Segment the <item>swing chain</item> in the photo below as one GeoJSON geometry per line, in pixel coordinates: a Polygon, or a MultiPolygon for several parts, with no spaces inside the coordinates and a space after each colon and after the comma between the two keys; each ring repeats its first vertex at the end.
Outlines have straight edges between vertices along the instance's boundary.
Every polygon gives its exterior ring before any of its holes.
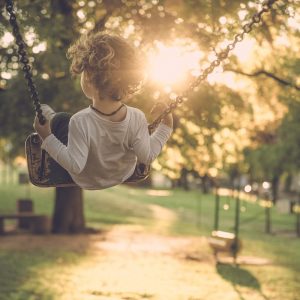
{"type": "Polygon", "coordinates": [[[242,31],[240,33],[236,34],[232,42],[228,44],[226,48],[222,51],[216,54],[217,58],[211,62],[209,66],[203,70],[201,74],[195,79],[183,93],[175,98],[168,106],[164,111],[153,123],[148,126],[149,132],[152,132],[160,123],[163,119],[183,102],[184,102],[191,92],[205,80],[214,70],[218,66],[228,57],[230,52],[235,48],[237,43],[243,41],[245,35],[251,32],[254,25],[260,23],[262,19],[262,15],[270,11],[273,5],[277,0],[267,0],[263,2],[261,10],[257,13],[252,16],[251,20],[242,27],[242,31]]]}
{"type": "MultiPolygon", "coordinates": [[[[202,72],[181,95],[177,96],[176,98],[153,123],[148,126],[150,132],[154,130],[166,116],[179,106],[180,104],[184,102],[190,93],[208,77],[214,70],[218,66],[228,57],[230,52],[235,48],[236,44],[240,42],[244,39],[244,35],[250,33],[252,30],[254,25],[260,23],[263,14],[270,11],[273,5],[277,0],[265,0],[262,5],[262,9],[257,13],[252,16],[251,21],[247,23],[242,27],[242,32],[235,35],[233,42],[227,45],[226,49],[217,54],[217,58],[205,69],[202,72]]],[[[46,120],[42,113],[41,107],[37,90],[32,78],[31,66],[29,65],[29,61],[27,57],[26,46],[21,34],[19,28],[14,11],[13,0],[6,0],[6,9],[9,14],[9,21],[13,29],[13,34],[16,40],[16,44],[18,45],[18,53],[20,57],[20,61],[23,65],[24,76],[27,81],[28,86],[37,116],[39,120],[40,124],[44,124],[46,120]]]]}
{"type": "Polygon", "coordinates": [[[28,89],[32,98],[35,111],[40,124],[44,125],[46,120],[42,113],[41,107],[37,90],[32,77],[31,67],[29,64],[29,60],[27,56],[26,48],[26,44],[24,41],[20,32],[16,17],[14,10],[14,5],[12,0],[6,0],[6,9],[9,14],[9,21],[13,29],[13,34],[16,40],[16,43],[18,47],[19,60],[23,65],[22,69],[24,73],[24,76],[27,81],[28,89]]]}

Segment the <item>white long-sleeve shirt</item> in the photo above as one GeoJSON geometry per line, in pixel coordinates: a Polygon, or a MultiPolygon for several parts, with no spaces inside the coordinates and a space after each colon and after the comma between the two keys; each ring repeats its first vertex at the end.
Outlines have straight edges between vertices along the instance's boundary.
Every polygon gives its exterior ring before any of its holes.
{"type": "Polygon", "coordinates": [[[148,132],[148,126],[146,118],[143,112],[136,108],[126,106],[127,112],[125,119],[119,122],[113,122],[104,118],[98,113],[89,107],[80,111],[72,116],[69,124],[68,145],[66,146],[62,143],[52,134],[43,141],[42,146],[50,155],[54,159],[69,172],[74,182],[84,189],[102,189],[117,185],[123,182],[131,176],[134,171],[137,161],[146,164],[150,164],[159,154],[172,133],[172,129],[164,124],[161,123],[152,135],[150,136],[148,132]]]}

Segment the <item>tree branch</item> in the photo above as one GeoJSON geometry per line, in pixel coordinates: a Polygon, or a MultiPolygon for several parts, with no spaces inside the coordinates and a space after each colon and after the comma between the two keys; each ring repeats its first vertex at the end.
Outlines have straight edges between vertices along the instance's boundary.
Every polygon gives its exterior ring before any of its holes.
{"type": "Polygon", "coordinates": [[[299,91],[300,90],[300,86],[299,86],[292,82],[288,81],[285,79],[281,78],[274,74],[270,72],[264,70],[260,70],[256,71],[253,73],[248,73],[241,70],[228,68],[224,68],[224,71],[232,72],[246,76],[251,77],[257,77],[263,75],[272,79],[276,81],[280,84],[286,86],[288,86],[295,89],[299,91]]]}
{"type": "Polygon", "coordinates": [[[92,31],[95,32],[95,33],[103,30],[105,26],[105,24],[111,15],[111,12],[107,12],[105,15],[98,20],[96,22],[94,27],[92,31]]]}

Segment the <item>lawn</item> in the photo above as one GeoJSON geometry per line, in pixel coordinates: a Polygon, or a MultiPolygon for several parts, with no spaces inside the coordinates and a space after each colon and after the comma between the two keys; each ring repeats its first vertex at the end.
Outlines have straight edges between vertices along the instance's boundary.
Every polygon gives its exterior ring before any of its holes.
{"type": "MultiPolygon", "coordinates": [[[[268,297],[261,292],[260,298],[253,299],[278,299],[293,300],[299,299],[300,291],[299,285],[300,265],[300,239],[292,236],[295,225],[295,216],[279,213],[272,207],[272,226],[273,234],[269,235],[264,233],[264,209],[255,203],[241,203],[244,211],[241,215],[241,223],[240,234],[243,244],[243,249],[241,255],[262,257],[272,261],[271,266],[248,266],[237,269],[230,266],[221,266],[209,269],[213,276],[217,276],[226,282],[230,282],[234,287],[249,288],[257,291],[264,290],[268,297]],[[292,234],[281,234],[288,231],[292,234]]],[[[120,186],[111,189],[100,191],[84,191],[85,213],[88,226],[108,230],[116,224],[122,224],[141,225],[151,232],[155,220],[149,205],[156,205],[167,209],[176,215],[176,219],[169,231],[168,235],[172,236],[189,237],[208,236],[213,227],[214,205],[214,195],[203,195],[196,191],[184,191],[180,190],[158,191],[146,189],[137,189],[126,186],[120,186]]],[[[71,241],[70,237],[64,236],[55,238],[56,245],[46,243],[45,247],[27,251],[25,244],[22,249],[22,242],[16,247],[9,247],[14,236],[0,238],[0,300],[26,299],[62,299],[54,286],[49,285],[49,279],[55,274],[73,267],[89,257],[89,238],[82,236],[78,247],[65,246],[71,241]]],[[[28,189],[23,186],[4,186],[0,187],[0,212],[14,212],[17,199],[28,197],[28,189]]],[[[51,215],[53,207],[53,199],[54,191],[50,189],[41,189],[31,186],[29,193],[34,202],[36,212],[51,215]]],[[[222,197],[221,208],[225,203],[230,205],[228,210],[221,210],[221,217],[220,226],[222,230],[232,231],[234,223],[234,201],[222,197]]],[[[45,237],[32,236],[33,244],[36,239],[45,239],[45,237]]],[[[239,299],[252,299],[241,295],[239,299]]],[[[209,248],[198,250],[207,252],[209,248]]]]}

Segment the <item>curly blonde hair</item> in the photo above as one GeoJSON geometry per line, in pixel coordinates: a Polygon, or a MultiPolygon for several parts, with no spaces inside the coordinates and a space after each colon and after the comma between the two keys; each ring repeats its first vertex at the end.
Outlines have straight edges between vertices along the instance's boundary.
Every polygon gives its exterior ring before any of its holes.
{"type": "Polygon", "coordinates": [[[135,49],[123,38],[98,32],[99,33],[91,33],[82,35],[67,51],[67,58],[72,59],[70,70],[73,75],[81,74],[84,71],[88,79],[99,92],[99,94],[106,96],[118,101],[129,95],[134,93],[140,89],[144,76],[141,61],[137,54],[135,49]]]}

